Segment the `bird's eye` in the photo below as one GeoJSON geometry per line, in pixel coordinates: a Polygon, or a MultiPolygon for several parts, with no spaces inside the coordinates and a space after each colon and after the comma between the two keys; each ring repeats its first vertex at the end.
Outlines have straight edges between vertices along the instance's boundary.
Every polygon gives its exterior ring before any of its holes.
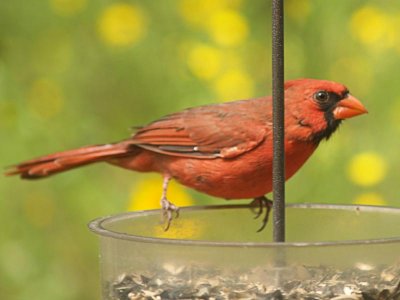
{"type": "Polygon", "coordinates": [[[329,100],[329,93],[326,91],[318,91],[318,92],[314,94],[315,99],[320,102],[325,102],[329,100]]]}

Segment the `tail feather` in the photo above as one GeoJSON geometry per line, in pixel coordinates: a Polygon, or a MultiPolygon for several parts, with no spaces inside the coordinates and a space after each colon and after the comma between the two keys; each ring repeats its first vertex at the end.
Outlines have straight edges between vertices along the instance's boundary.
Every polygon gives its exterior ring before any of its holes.
{"type": "Polygon", "coordinates": [[[67,151],[60,152],[26,161],[11,167],[5,174],[9,176],[14,175],[20,175],[21,178],[28,179],[35,179],[42,178],[78,167],[96,162],[103,161],[116,157],[124,156],[130,153],[133,149],[124,143],[116,143],[114,144],[109,144],[89,146],[67,151]]]}

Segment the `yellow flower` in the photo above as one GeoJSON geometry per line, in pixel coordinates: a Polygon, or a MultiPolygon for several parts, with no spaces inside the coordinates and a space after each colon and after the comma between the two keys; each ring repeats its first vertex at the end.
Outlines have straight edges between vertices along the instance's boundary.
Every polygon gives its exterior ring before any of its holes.
{"type": "Polygon", "coordinates": [[[225,9],[234,9],[238,8],[242,4],[243,0],[181,0],[179,6],[180,12],[183,17],[186,21],[191,23],[195,25],[206,25],[208,21],[209,16],[214,12],[218,10],[225,9]]]}
{"type": "Polygon", "coordinates": [[[187,62],[189,67],[193,74],[202,79],[211,79],[215,77],[221,68],[221,62],[223,54],[217,48],[202,44],[199,44],[192,48],[189,53],[187,62]]]}
{"type": "Polygon", "coordinates": [[[120,47],[133,45],[139,41],[144,36],[146,29],[146,24],[145,17],[141,9],[131,4],[119,3],[117,4],[113,4],[107,7],[100,16],[98,24],[98,29],[100,36],[105,43],[112,46],[116,46],[120,47]]]}
{"type": "Polygon", "coordinates": [[[34,113],[41,118],[46,119],[52,118],[58,114],[61,110],[64,104],[64,98],[63,93],[61,89],[57,83],[49,79],[40,79],[35,81],[32,85],[28,95],[28,106],[31,110],[34,113]]]}
{"type": "Polygon", "coordinates": [[[212,14],[207,28],[209,33],[215,42],[223,46],[236,46],[244,42],[248,35],[248,25],[246,19],[242,15],[237,12],[233,10],[220,10],[212,14]]]}
{"type": "Polygon", "coordinates": [[[49,0],[52,8],[57,14],[65,16],[73,15],[80,12],[86,7],[87,1],[88,0],[49,0]]]}
{"type": "Polygon", "coordinates": [[[248,74],[239,69],[233,69],[223,74],[215,81],[214,85],[214,89],[218,96],[220,100],[224,101],[249,98],[253,95],[254,85],[253,81],[248,74]]]}
{"type": "MultiPolygon", "coordinates": [[[[128,210],[135,210],[160,209],[160,202],[162,191],[162,185],[163,183],[161,175],[149,175],[144,179],[140,181],[132,188],[128,210]]],[[[194,204],[193,200],[183,187],[177,183],[175,181],[171,180],[168,187],[167,196],[170,201],[179,207],[184,206],[189,206],[194,204]]]]}
{"type": "Polygon", "coordinates": [[[394,17],[371,5],[367,5],[355,12],[351,20],[350,25],[353,35],[363,43],[377,49],[384,49],[392,47],[395,45],[398,33],[397,28],[394,23],[394,17]]]}
{"type": "Polygon", "coordinates": [[[372,152],[364,152],[354,156],[351,160],[348,166],[347,172],[350,180],[356,184],[363,186],[371,186],[376,184],[382,181],[386,175],[387,171],[387,164],[383,157],[376,153],[372,152]]]}
{"type": "Polygon", "coordinates": [[[382,206],[387,204],[386,202],[380,194],[374,193],[364,193],[359,195],[358,195],[353,202],[354,204],[369,205],[378,205],[382,206]]]}

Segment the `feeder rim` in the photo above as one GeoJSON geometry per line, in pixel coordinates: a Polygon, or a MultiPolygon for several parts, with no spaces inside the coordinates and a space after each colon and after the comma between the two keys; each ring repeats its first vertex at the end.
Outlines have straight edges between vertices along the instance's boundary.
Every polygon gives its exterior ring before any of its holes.
{"type": "MultiPolygon", "coordinates": [[[[103,222],[113,220],[122,220],[133,217],[137,217],[161,213],[161,209],[155,209],[151,210],[144,210],[115,214],[97,218],[89,222],[88,227],[91,231],[98,235],[106,237],[131,241],[160,244],[198,246],[217,247],[254,247],[258,248],[267,247],[318,247],[352,245],[383,244],[396,243],[400,243],[400,236],[387,238],[335,241],[313,242],[224,242],[201,240],[196,240],[149,237],[117,232],[104,228],[103,222]]],[[[376,212],[395,213],[400,215],[400,208],[385,206],[355,205],[339,204],[341,205],[331,204],[307,203],[293,203],[286,204],[286,208],[315,209],[329,209],[368,212],[376,212]]],[[[236,204],[232,205],[215,205],[195,206],[181,207],[180,211],[212,210],[249,208],[249,204],[236,204]]]]}

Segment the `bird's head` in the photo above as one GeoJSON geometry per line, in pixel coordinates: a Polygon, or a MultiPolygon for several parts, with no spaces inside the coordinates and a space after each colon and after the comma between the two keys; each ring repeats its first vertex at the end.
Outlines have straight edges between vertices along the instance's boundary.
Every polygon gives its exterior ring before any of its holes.
{"type": "Polygon", "coordinates": [[[338,127],[342,120],[354,117],[368,112],[360,101],[351,95],[347,87],[339,83],[331,81],[311,79],[299,79],[285,82],[285,101],[287,125],[294,126],[303,127],[304,139],[311,140],[318,144],[323,138],[328,139],[338,127]]]}

